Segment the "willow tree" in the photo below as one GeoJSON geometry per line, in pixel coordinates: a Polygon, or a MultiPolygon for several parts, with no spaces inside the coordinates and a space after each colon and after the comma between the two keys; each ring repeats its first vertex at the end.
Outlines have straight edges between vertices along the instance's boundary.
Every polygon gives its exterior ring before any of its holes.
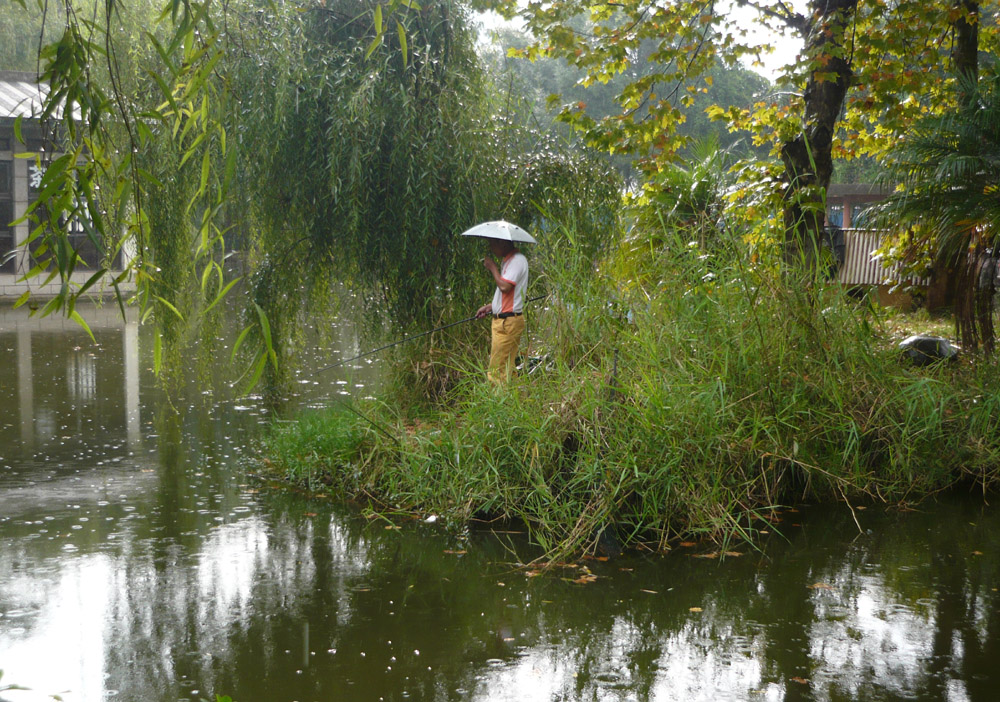
{"type": "Polygon", "coordinates": [[[327,289],[330,275],[353,284],[364,301],[404,323],[431,319],[447,300],[440,290],[461,290],[460,279],[469,273],[471,261],[456,234],[484,217],[500,217],[497,171],[501,156],[492,138],[490,95],[473,50],[474,39],[461,9],[452,3],[434,1],[399,9],[391,18],[399,28],[379,38],[371,4],[344,0],[302,12],[262,15],[253,30],[254,53],[233,63],[237,77],[233,90],[242,109],[232,116],[244,145],[242,165],[258,235],[253,243],[262,269],[254,292],[271,306],[301,284],[327,289]]]}
{"type": "MultiPolygon", "coordinates": [[[[582,129],[590,143],[614,152],[624,151],[642,154],[647,172],[657,172],[683,144],[676,130],[683,117],[681,107],[692,103],[694,95],[705,89],[705,76],[718,61],[732,66],[771,48],[752,39],[751,28],[771,31],[802,46],[798,59],[784,69],[773,95],[752,105],[717,105],[710,112],[734,129],[749,130],[759,144],[771,143],[775,163],[743,170],[760,183],[774,183],[771,194],[782,204],[785,261],[815,264],[819,231],[823,224],[825,192],[833,173],[833,156],[881,155],[918,115],[947,107],[948,69],[953,47],[963,39],[959,26],[977,26],[978,6],[965,0],[931,3],[915,0],[808,0],[801,12],[785,1],[735,0],[746,19],[738,26],[729,14],[732,6],[701,0],[635,0],[598,4],[564,0],[520,6],[506,0],[483,0],[484,4],[521,17],[540,40],[524,54],[557,56],[587,71],[587,82],[606,81],[631,70],[642,42],[656,42],[657,50],[647,57],[654,68],[628,83],[618,97],[620,113],[597,121],[588,115],[583,102],[565,105],[560,117],[582,129]],[[573,32],[572,19],[583,12],[597,25],[591,34],[573,32]]],[[[991,41],[996,27],[978,27],[991,41]]]]}
{"type": "MultiPolygon", "coordinates": [[[[119,32],[125,6],[115,0],[95,3],[84,20],[69,1],[62,34],[41,48],[42,78],[51,85],[48,114],[63,106],[65,155],[47,171],[37,206],[29,213],[44,248],[62,253],[40,262],[33,274],[59,276],[67,283],[46,310],[71,309],[82,291],[67,284],[75,263],[65,227],[80,218],[110,254],[129,247],[136,255],[126,275],[137,280],[139,302],[162,323],[216,312],[233,283],[225,262],[234,244],[251,255],[246,263],[252,279],[247,331],[257,340],[250,380],[275,367],[313,292],[328,293],[332,279],[344,282],[378,315],[403,326],[434,320],[450,304],[464,305],[481,296],[480,250],[458,233],[480,220],[538,213],[530,201],[566,216],[594,209],[597,192],[605,205],[618,200],[618,189],[604,171],[573,155],[537,153],[540,142],[498,110],[474,52],[474,36],[462,6],[447,0],[374,2],[370,0],[338,0],[304,7],[247,0],[220,5],[186,0],[161,0],[158,21],[137,40],[119,32]]],[[[583,214],[594,236],[609,222],[583,214]]],[[[98,285],[103,269],[83,287],[98,285]]]]}

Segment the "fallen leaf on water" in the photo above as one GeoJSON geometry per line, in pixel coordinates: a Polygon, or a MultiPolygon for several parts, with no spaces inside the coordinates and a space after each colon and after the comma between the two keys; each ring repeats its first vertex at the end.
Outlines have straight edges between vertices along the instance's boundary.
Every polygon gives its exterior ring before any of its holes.
{"type": "Polygon", "coordinates": [[[723,553],[727,557],[740,557],[744,555],[744,554],[740,552],[731,551],[727,551],[723,553]]]}
{"type": "Polygon", "coordinates": [[[686,542],[682,542],[678,545],[680,546],[685,547],[692,547],[698,545],[694,542],[687,541],[686,542]]]}
{"type": "Polygon", "coordinates": [[[593,582],[597,580],[597,576],[591,573],[586,573],[571,581],[578,584],[588,584],[593,582]]]}
{"type": "Polygon", "coordinates": [[[818,582],[808,586],[806,586],[810,589],[821,589],[832,590],[836,588],[828,584],[820,582],[818,582]]]}
{"type": "Polygon", "coordinates": [[[698,607],[691,607],[690,609],[689,607],[689,612],[698,613],[702,612],[703,610],[702,608],[698,607]]]}
{"type": "Polygon", "coordinates": [[[526,577],[530,578],[535,577],[541,575],[541,571],[534,570],[530,570],[525,572],[526,577]]]}
{"type": "Polygon", "coordinates": [[[634,570],[633,568],[621,567],[620,566],[619,571],[624,572],[633,572],[634,570]]]}
{"type": "Polygon", "coordinates": [[[458,555],[464,555],[468,552],[465,550],[456,550],[446,549],[442,552],[445,554],[458,555]]]}
{"type": "Polygon", "coordinates": [[[311,512],[306,512],[305,511],[304,516],[310,517],[314,517],[317,516],[317,513],[311,512]]]}
{"type": "Polygon", "coordinates": [[[709,559],[714,559],[718,558],[719,554],[717,551],[712,553],[698,554],[692,554],[692,557],[696,558],[709,559]]]}
{"type": "Polygon", "coordinates": [[[791,677],[790,680],[797,683],[805,685],[808,685],[810,681],[807,679],[799,677],[791,677]]]}
{"type": "Polygon", "coordinates": [[[856,506],[855,509],[861,511],[863,511],[867,509],[867,507],[863,506],[856,506]]]}
{"type": "Polygon", "coordinates": [[[651,590],[647,589],[640,589],[640,593],[641,592],[649,594],[659,594],[658,591],[651,590]]]}
{"type": "Polygon", "coordinates": [[[980,556],[984,554],[980,551],[973,551],[971,555],[980,556]]]}
{"type": "Polygon", "coordinates": [[[577,569],[581,567],[580,565],[575,563],[561,562],[535,562],[535,565],[541,568],[555,567],[573,569],[577,569]]]}
{"type": "Polygon", "coordinates": [[[388,526],[384,526],[385,530],[400,530],[401,528],[400,526],[392,525],[386,525],[388,526]]]}
{"type": "Polygon", "coordinates": [[[585,555],[583,560],[594,560],[602,562],[606,562],[610,559],[606,556],[599,556],[585,555]]]}

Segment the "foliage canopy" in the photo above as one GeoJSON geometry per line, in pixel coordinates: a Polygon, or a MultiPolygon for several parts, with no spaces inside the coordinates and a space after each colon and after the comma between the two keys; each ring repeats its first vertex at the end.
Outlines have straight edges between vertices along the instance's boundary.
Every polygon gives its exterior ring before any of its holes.
{"type": "MultiPolygon", "coordinates": [[[[475,244],[457,235],[477,221],[507,217],[536,228],[548,217],[571,216],[596,246],[620,198],[617,180],[588,156],[570,152],[504,113],[477,59],[465,9],[450,0],[382,3],[346,0],[305,7],[248,0],[224,4],[167,0],[141,12],[113,0],[91,6],[85,18],[69,3],[61,36],[41,47],[42,77],[51,87],[50,114],[63,105],[64,158],[49,168],[44,190],[27,215],[43,251],[65,252],[66,222],[82,219],[108,255],[128,247],[136,253],[132,266],[116,283],[134,275],[144,310],[155,315],[170,343],[183,339],[193,318],[214,311],[233,284],[227,258],[235,246],[245,253],[250,278],[249,329],[236,346],[255,349],[247,377],[253,381],[280,365],[309,302],[328,302],[332,280],[347,285],[381,318],[405,326],[434,320],[448,304],[465,304],[485,294],[475,244]]],[[[76,262],[71,254],[42,259],[33,274],[58,276],[67,283],[45,310],[72,309],[77,297],[100,281],[103,270],[81,289],[68,284],[76,262]]]]}
{"type": "MultiPolygon", "coordinates": [[[[996,12],[995,0],[979,3],[958,0],[936,4],[910,0],[809,0],[801,10],[783,1],[748,2],[737,2],[755,28],[778,32],[787,41],[801,42],[802,51],[777,80],[777,91],[750,107],[720,104],[709,109],[711,115],[736,129],[749,131],[758,145],[770,144],[772,156],[781,158],[780,179],[773,179],[774,196],[783,202],[785,238],[791,258],[804,254],[808,261],[823,219],[823,197],[832,175],[834,155],[845,159],[866,155],[881,156],[917,116],[948,109],[955,104],[954,79],[968,63],[970,43],[989,49],[996,46],[996,23],[980,21],[996,12]]],[[[587,72],[587,83],[607,83],[622,75],[630,76],[617,97],[619,111],[596,119],[581,102],[564,104],[560,117],[581,129],[589,143],[608,150],[646,154],[647,171],[663,170],[684,143],[678,129],[683,117],[681,109],[707,88],[708,73],[718,62],[731,67],[766,50],[745,25],[738,25],[722,6],[693,0],[634,0],[596,5],[578,0],[558,0],[521,6],[509,0],[481,0],[481,4],[521,18],[539,40],[522,52],[526,57],[555,56],[587,72]],[[594,26],[591,32],[577,31],[578,16],[585,15],[594,26]],[[651,42],[656,48],[649,53],[642,50],[651,42]]],[[[760,169],[745,169],[750,180],[760,180],[760,169]]]]}

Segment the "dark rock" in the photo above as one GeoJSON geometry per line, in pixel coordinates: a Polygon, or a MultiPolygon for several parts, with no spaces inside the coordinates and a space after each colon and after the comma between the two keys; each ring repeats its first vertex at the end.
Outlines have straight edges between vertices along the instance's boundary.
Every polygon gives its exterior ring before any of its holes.
{"type": "Polygon", "coordinates": [[[947,360],[957,360],[959,349],[948,340],[941,337],[918,335],[914,335],[899,343],[904,358],[919,366],[925,366],[947,360]]]}

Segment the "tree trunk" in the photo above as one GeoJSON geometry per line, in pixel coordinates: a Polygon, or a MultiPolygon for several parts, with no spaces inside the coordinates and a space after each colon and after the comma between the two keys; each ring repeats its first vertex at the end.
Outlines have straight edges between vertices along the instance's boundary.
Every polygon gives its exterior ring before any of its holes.
{"type": "Polygon", "coordinates": [[[857,8],[858,0],[811,0],[810,7],[812,14],[806,30],[805,53],[812,63],[805,90],[803,128],[799,136],[783,145],[781,155],[787,178],[784,208],[784,259],[787,264],[815,271],[818,260],[820,236],[825,218],[824,209],[825,193],[833,172],[832,147],[835,130],[852,77],[849,47],[845,46],[845,37],[857,8]]]}
{"type": "MultiPolygon", "coordinates": [[[[967,351],[974,351],[981,347],[988,355],[994,352],[993,300],[996,262],[994,250],[981,241],[976,241],[972,251],[960,254],[957,264],[955,319],[962,345],[967,351]]],[[[976,101],[978,76],[978,37],[979,3],[974,0],[954,0],[956,13],[952,51],[953,68],[958,78],[959,100],[959,109],[973,111],[977,109],[976,101]]]]}
{"type": "Polygon", "coordinates": [[[952,49],[952,59],[955,72],[958,76],[963,77],[967,80],[969,85],[964,87],[975,86],[978,79],[978,24],[980,16],[979,7],[979,2],[975,0],[956,0],[956,10],[960,13],[954,24],[955,37],[952,49]]]}

